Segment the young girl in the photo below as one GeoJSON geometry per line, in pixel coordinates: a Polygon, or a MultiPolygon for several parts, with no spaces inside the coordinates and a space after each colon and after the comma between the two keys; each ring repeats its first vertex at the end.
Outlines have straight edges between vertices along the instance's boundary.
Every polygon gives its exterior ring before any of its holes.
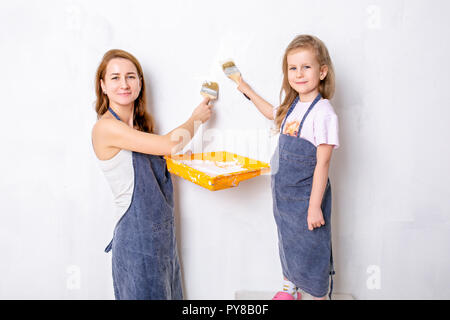
{"type": "Polygon", "coordinates": [[[116,225],[113,238],[104,251],[109,252],[112,248],[112,271],[115,299],[183,299],[180,269],[175,236],[173,208],[173,193],[171,177],[162,156],[178,152],[188,143],[187,134],[194,137],[194,121],[206,122],[211,116],[211,107],[207,98],[195,109],[192,115],[184,124],[165,135],[154,135],[152,119],[146,109],[146,90],[141,66],[135,57],[123,50],[111,50],[106,53],[97,70],[96,79],[96,111],[99,119],[93,128],[92,135],[93,148],[112,190],[116,207],[116,225]]]}
{"type": "MultiPolygon", "coordinates": [[[[329,276],[334,274],[332,255],[331,232],[331,190],[328,173],[332,150],[339,146],[338,135],[338,120],[330,101],[334,93],[335,80],[332,62],[326,47],[318,38],[308,35],[300,35],[295,38],[286,49],[283,60],[283,71],[284,77],[282,87],[285,97],[280,106],[275,108],[253,91],[246,82],[241,79],[238,89],[247,95],[264,116],[275,121],[276,128],[281,130],[278,146],[271,160],[272,180],[273,210],[278,230],[279,250],[284,278],[283,290],[274,295],[274,300],[288,300],[301,299],[300,289],[310,294],[316,299],[326,299],[329,286],[329,276]]],[[[333,281],[331,277],[330,300],[332,291],[333,281]]]]}

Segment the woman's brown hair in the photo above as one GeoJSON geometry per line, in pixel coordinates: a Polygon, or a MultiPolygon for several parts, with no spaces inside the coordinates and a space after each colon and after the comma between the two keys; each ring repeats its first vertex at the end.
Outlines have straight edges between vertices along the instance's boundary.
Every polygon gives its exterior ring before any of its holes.
{"type": "Polygon", "coordinates": [[[137,98],[134,103],[134,113],[133,125],[135,129],[145,132],[153,133],[154,127],[153,119],[146,107],[146,88],[141,65],[133,55],[125,51],[117,49],[113,49],[105,53],[101,62],[97,69],[96,75],[95,86],[96,95],[97,99],[95,105],[95,109],[98,119],[108,110],[109,104],[109,100],[106,94],[103,93],[101,86],[101,79],[105,80],[105,75],[107,66],[110,61],[115,58],[123,58],[132,62],[136,67],[141,84],[141,90],[137,98]]]}
{"type": "Polygon", "coordinates": [[[288,79],[288,70],[287,57],[293,50],[300,49],[308,49],[313,50],[321,67],[324,65],[328,66],[328,71],[326,77],[320,81],[319,87],[319,91],[323,98],[330,99],[333,97],[335,89],[335,75],[333,65],[328,51],[325,45],[321,40],[314,36],[308,35],[300,35],[293,39],[286,49],[284,54],[282,67],[283,73],[283,81],[280,93],[280,102],[284,91],[284,99],[277,111],[275,119],[275,126],[278,132],[280,130],[281,124],[287,113],[292,103],[299,94],[290,86],[288,79]]]}

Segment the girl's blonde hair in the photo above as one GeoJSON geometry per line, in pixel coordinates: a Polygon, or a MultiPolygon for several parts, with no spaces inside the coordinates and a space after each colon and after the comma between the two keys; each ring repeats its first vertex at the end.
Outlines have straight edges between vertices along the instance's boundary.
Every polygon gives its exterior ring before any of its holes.
{"type": "Polygon", "coordinates": [[[109,100],[106,94],[104,94],[101,85],[101,79],[105,80],[105,75],[107,66],[110,61],[115,58],[123,58],[132,62],[136,67],[141,84],[141,91],[134,103],[134,114],[133,125],[136,129],[144,132],[153,133],[154,127],[153,119],[146,107],[146,88],[141,65],[133,55],[125,51],[117,49],[107,51],[97,69],[96,75],[95,86],[96,97],[95,110],[97,114],[97,119],[107,111],[109,106],[109,100]]]}
{"type": "Polygon", "coordinates": [[[290,106],[297,96],[298,94],[290,85],[288,79],[288,70],[287,57],[293,50],[300,49],[308,49],[313,50],[321,68],[324,65],[328,66],[328,70],[327,75],[324,80],[321,80],[319,86],[319,91],[323,98],[330,99],[333,97],[335,89],[335,75],[333,65],[328,50],[323,42],[315,36],[309,35],[299,35],[293,39],[286,49],[284,54],[282,67],[283,73],[283,81],[280,93],[280,103],[282,98],[283,93],[284,91],[284,99],[277,111],[275,119],[275,126],[278,132],[280,130],[281,124],[287,113],[290,106]]]}

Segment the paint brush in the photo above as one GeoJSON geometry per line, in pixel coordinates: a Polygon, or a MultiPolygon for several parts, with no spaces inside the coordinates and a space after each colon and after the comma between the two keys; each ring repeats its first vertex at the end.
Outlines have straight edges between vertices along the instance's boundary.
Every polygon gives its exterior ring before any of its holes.
{"type": "MultiPolygon", "coordinates": [[[[231,60],[230,60],[223,63],[222,68],[227,77],[228,77],[232,80],[239,85],[241,80],[241,74],[239,70],[236,66],[234,62],[231,60]]],[[[243,93],[245,97],[249,100],[252,100],[244,93],[243,93]]]]}
{"type": "Polygon", "coordinates": [[[219,87],[217,83],[215,82],[213,82],[205,81],[202,85],[200,93],[203,96],[208,98],[212,100],[214,100],[218,98],[218,93],[219,87]]]}

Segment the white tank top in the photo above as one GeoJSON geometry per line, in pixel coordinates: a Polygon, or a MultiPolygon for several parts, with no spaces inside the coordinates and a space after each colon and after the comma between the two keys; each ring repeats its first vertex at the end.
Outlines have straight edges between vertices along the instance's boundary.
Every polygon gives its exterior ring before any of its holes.
{"type": "Polygon", "coordinates": [[[131,203],[134,187],[134,170],[133,166],[132,153],[130,150],[122,150],[112,158],[108,160],[101,160],[97,159],[112,191],[115,205],[115,219],[117,223],[122,215],[127,211],[131,203]]]}

